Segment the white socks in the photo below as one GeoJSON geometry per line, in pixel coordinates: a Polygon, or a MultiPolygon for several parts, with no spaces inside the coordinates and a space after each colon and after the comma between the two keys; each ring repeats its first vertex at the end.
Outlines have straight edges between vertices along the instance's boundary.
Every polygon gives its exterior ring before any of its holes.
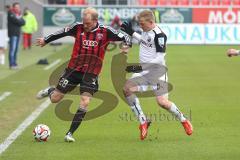
{"type": "Polygon", "coordinates": [[[177,119],[181,121],[181,122],[186,121],[186,119],[182,113],[180,111],[177,106],[173,103],[172,104],[169,110],[168,111],[174,115],[175,115],[177,119]]]}
{"type": "Polygon", "coordinates": [[[1,54],[0,52],[0,65],[4,65],[5,63],[5,54],[1,54]]]}
{"type": "Polygon", "coordinates": [[[146,117],[143,112],[141,108],[139,100],[136,96],[136,95],[133,94],[133,95],[126,97],[127,101],[131,108],[134,113],[135,113],[136,117],[138,117],[140,123],[143,124],[146,122],[146,117]]]}
{"type": "MultiPolygon", "coordinates": [[[[127,101],[131,108],[134,113],[135,113],[136,117],[138,117],[140,123],[143,124],[146,122],[146,117],[143,112],[141,108],[139,100],[136,96],[136,95],[133,94],[133,95],[126,97],[127,101]]],[[[174,115],[177,119],[181,121],[181,122],[186,121],[186,119],[182,113],[180,111],[177,106],[173,103],[172,104],[169,110],[168,111],[174,115]]]]}

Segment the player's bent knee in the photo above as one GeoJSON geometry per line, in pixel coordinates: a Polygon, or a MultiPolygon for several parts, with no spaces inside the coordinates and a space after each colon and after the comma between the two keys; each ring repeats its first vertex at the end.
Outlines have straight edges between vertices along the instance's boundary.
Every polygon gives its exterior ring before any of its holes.
{"type": "Polygon", "coordinates": [[[135,92],[138,91],[137,86],[134,84],[130,83],[126,83],[124,87],[123,88],[123,92],[125,96],[129,96],[135,92]]]}
{"type": "Polygon", "coordinates": [[[81,96],[80,106],[83,107],[87,107],[89,104],[91,99],[91,95],[87,96],[81,96]]]}
{"type": "Polygon", "coordinates": [[[84,99],[83,101],[82,99],[80,105],[83,106],[88,106],[90,102],[90,100],[84,99]]]}
{"type": "Polygon", "coordinates": [[[60,98],[52,97],[50,99],[52,103],[58,103],[61,99],[60,98]]]}
{"type": "Polygon", "coordinates": [[[64,96],[64,94],[59,94],[55,92],[55,93],[52,94],[50,98],[50,99],[52,103],[58,103],[64,96]]]}
{"type": "Polygon", "coordinates": [[[130,96],[132,94],[131,90],[127,87],[126,86],[123,88],[123,92],[125,96],[130,96]]]}
{"type": "Polygon", "coordinates": [[[60,101],[55,99],[50,99],[51,101],[51,103],[58,103],[60,101]]]}

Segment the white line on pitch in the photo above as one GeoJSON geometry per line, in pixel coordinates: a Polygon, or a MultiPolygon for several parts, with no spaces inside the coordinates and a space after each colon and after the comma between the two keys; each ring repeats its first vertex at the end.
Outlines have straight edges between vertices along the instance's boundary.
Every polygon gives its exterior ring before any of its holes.
{"type": "Polygon", "coordinates": [[[4,100],[6,98],[12,94],[12,92],[5,92],[1,95],[0,96],[0,101],[4,100]]]}
{"type": "Polygon", "coordinates": [[[58,59],[56,60],[44,68],[44,70],[49,70],[50,69],[59,63],[60,63],[61,59],[58,59]]]}
{"type": "Polygon", "coordinates": [[[28,82],[26,81],[11,81],[11,83],[16,84],[24,84],[28,82]]]}
{"type": "Polygon", "coordinates": [[[32,114],[27,117],[16,129],[5,139],[3,143],[0,144],[0,155],[16,140],[19,135],[21,135],[24,130],[39,116],[50,104],[51,103],[49,99],[48,99],[45,101],[38,107],[37,108],[33,113],[32,111],[32,114]]]}

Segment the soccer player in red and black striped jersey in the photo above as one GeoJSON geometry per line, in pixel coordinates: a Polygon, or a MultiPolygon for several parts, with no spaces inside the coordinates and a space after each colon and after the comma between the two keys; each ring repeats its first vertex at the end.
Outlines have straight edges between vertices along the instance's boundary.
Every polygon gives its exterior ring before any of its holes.
{"type": "Polygon", "coordinates": [[[102,67],[102,63],[104,58],[106,49],[110,41],[124,41],[126,44],[131,45],[131,39],[128,34],[122,31],[117,31],[109,27],[107,27],[98,23],[98,15],[97,11],[93,8],[88,8],[83,11],[83,23],[76,23],[59,31],[49,35],[46,37],[37,39],[37,45],[42,47],[48,43],[63,37],[67,36],[71,36],[75,38],[75,41],[71,57],[68,66],[59,80],[57,87],[49,87],[45,89],[40,91],[36,97],[40,99],[49,96],[52,103],[57,103],[63,98],[65,94],[71,91],[80,83],[80,94],[81,96],[79,109],[77,111],[74,117],[70,128],[65,137],[65,142],[73,142],[75,141],[72,135],[76,130],[79,126],[86,113],[88,105],[90,101],[93,94],[98,91],[98,76],[101,71],[102,67]]]}

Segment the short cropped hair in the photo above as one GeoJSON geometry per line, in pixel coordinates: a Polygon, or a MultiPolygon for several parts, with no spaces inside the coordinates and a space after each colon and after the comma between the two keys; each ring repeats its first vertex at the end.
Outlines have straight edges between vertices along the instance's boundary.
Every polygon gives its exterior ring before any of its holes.
{"type": "Polygon", "coordinates": [[[12,5],[12,7],[16,7],[14,6],[19,5],[21,4],[18,2],[14,2],[12,5]]]}
{"type": "Polygon", "coordinates": [[[92,20],[98,20],[98,13],[96,9],[91,7],[86,8],[83,12],[83,16],[90,15],[92,20]]]}
{"type": "Polygon", "coordinates": [[[144,10],[140,12],[138,16],[138,21],[140,18],[144,18],[145,21],[151,21],[155,22],[155,17],[152,11],[150,10],[144,10]]]}

